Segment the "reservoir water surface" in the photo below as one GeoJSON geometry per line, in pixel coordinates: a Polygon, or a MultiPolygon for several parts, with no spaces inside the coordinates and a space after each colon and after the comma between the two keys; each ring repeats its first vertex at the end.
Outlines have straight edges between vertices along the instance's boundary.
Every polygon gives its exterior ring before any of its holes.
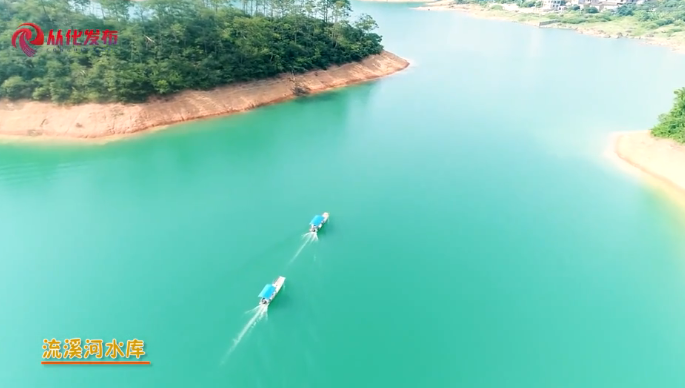
{"type": "Polygon", "coordinates": [[[0,232],[2,236],[0,385],[4,387],[229,387],[233,388],[464,387],[675,387],[685,385],[685,212],[658,189],[623,171],[604,155],[613,131],[648,129],[671,106],[673,89],[685,85],[685,56],[626,40],[610,40],[504,22],[475,19],[458,13],[412,11],[409,5],[354,3],[356,11],[369,13],[378,21],[386,49],[413,62],[411,68],[385,79],[232,116],[196,122],[102,146],[0,146],[0,232]],[[143,339],[150,366],[40,366],[44,337],[112,340],[143,339]],[[263,319],[224,358],[248,320],[261,288],[281,274],[287,283],[263,319]],[[330,224],[293,260],[312,215],[330,211],[330,224]]]}

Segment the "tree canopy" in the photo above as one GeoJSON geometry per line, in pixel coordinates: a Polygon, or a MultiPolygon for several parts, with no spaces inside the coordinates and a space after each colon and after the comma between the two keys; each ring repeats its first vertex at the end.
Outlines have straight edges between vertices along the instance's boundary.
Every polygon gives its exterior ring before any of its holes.
{"type": "Polygon", "coordinates": [[[680,89],[675,91],[676,96],[674,105],[670,112],[664,114],[659,117],[659,122],[652,130],[653,136],[670,138],[682,143],[685,143],[685,88],[680,89]]]}
{"type": "Polygon", "coordinates": [[[0,98],[46,100],[62,103],[103,102],[111,101],[128,102],[143,101],[152,95],[165,95],[187,89],[208,89],[229,83],[263,79],[283,73],[300,73],[359,60],[382,51],[381,37],[373,32],[378,26],[370,16],[364,15],[354,22],[350,21],[351,7],[348,0],[148,0],[138,3],[122,0],[0,0],[0,98]],[[11,46],[12,35],[20,24],[29,21],[40,26],[47,40],[49,30],[105,30],[118,30],[118,43],[107,50],[85,49],[53,52],[54,46],[41,46],[34,57],[28,57],[20,50],[11,46]]]}

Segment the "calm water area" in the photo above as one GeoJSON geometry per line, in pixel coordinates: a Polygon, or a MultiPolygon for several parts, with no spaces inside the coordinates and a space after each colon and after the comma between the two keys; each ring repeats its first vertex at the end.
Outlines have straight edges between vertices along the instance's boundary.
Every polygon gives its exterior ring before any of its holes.
{"type": "Polygon", "coordinates": [[[396,388],[511,387],[534,388],[685,387],[685,211],[662,190],[625,171],[606,155],[611,132],[648,129],[671,106],[674,89],[685,85],[685,57],[663,48],[499,21],[477,19],[460,13],[412,11],[409,4],[352,3],[356,11],[369,13],[378,21],[386,49],[413,62],[407,70],[377,81],[230,116],[195,122],[105,145],[83,146],[7,144],[0,146],[0,233],[3,237],[0,279],[0,387],[65,387],[396,388]],[[143,340],[150,366],[41,366],[43,338],[143,340]],[[250,320],[260,289],[280,275],[288,281],[263,318],[235,342],[250,320]],[[311,218],[326,210],[332,217],[316,240],[297,253],[311,218]]]}

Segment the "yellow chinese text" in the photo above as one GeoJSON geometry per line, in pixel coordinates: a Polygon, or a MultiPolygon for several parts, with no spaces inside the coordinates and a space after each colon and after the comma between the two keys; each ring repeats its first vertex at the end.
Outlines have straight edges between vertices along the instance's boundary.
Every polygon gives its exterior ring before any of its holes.
{"type": "Polygon", "coordinates": [[[95,340],[87,339],[85,346],[85,352],[83,356],[84,358],[88,358],[90,356],[96,356],[96,358],[102,358],[103,354],[103,340],[95,340]]]}
{"type": "Polygon", "coordinates": [[[79,338],[72,339],[65,339],[64,343],[64,347],[65,351],[63,355],[65,359],[68,358],[82,358],[82,354],[81,339],[79,338]]]}
{"type": "Polygon", "coordinates": [[[126,358],[130,357],[131,356],[135,356],[137,359],[141,356],[145,354],[144,349],[143,351],[144,341],[136,339],[132,339],[134,340],[128,340],[127,342],[126,353],[126,358]]]}
{"type": "Polygon", "coordinates": [[[112,359],[116,359],[118,353],[121,357],[124,357],[124,353],[121,348],[123,346],[123,342],[121,342],[117,343],[116,339],[113,339],[111,343],[106,343],[106,345],[107,349],[105,353],[105,357],[111,357],[112,359]]]}
{"type": "Polygon", "coordinates": [[[59,359],[62,358],[60,342],[54,338],[49,341],[46,339],[43,340],[44,343],[43,348],[45,350],[43,354],[43,358],[47,359],[51,358],[55,358],[59,359]]]}

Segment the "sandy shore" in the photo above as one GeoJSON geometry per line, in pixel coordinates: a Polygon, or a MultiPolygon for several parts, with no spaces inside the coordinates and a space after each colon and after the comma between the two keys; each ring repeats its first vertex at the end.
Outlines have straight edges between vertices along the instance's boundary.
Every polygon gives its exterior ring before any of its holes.
{"type": "Polygon", "coordinates": [[[555,13],[545,12],[532,8],[522,8],[509,4],[500,4],[504,10],[494,10],[475,4],[457,4],[452,0],[440,0],[438,1],[426,1],[424,5],[413,9],[425,11],[455,11],[469,14],[475,17],[516,22],[545,28],[569,29],[581,34],[590,35],[605,38],[625,38],[632,39],[646,44],[667,47],[677,52],[685,53],[685,39],[671,39],[661,36],[648,37],[648,36],[630,36],[631,28],[619,24],[605,23],[599,23],[572,25],[561,23],[544,24],[555,18],[555,13]]]}
{"type": "Polygon", "coordinates": [[[649,131],[639,131],[617,134],[614,139],[614,150],[618,157],[642,171],[670,185],[685,194],[685,145],[670,140],[653,137],[649,131]]]}
{"type": "Polygon", "coordinates": [[[288,74],[271,79],[227,86],[208,91],[187,91],[162,99],[154,99],[142,104],[87,104],[68,106],[60,106],[46,102],[26,101],[0,101],[0,136],[5,139],[91,139],[116,138],[155,128],[159,129],[170,124],[245,111],[261,106],[291,99],[297,96],[297,92],[316,93],[386,76],[406,68],[409,62],[385,50],[382,54],[371,56],[358,63],[352,63],[294,76],[288,74]]]}

